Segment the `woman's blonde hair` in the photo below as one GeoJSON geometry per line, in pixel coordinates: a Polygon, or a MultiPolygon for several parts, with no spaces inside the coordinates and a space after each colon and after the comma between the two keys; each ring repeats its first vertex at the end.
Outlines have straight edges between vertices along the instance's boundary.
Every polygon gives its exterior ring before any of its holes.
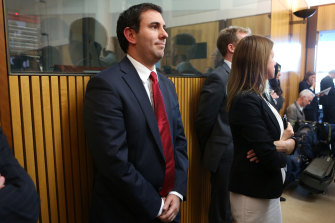
{"type": "Polygon", "coordinates": [[[232,66],[229,77],[228,82],[228,88],[227,92],[228,96],[227,101],[227,109],[229,110],[232,100],[236,95],[242,92],[246,92],[251,91],[261,95],[264,91],[266,87],[266,83],[268,78],[268,74],[267,67],[273,46],[273,42],[269,39],[265,37],[256,35],[252,35],[244,38],[239,42],[235,49],[232,62],[232,66]]]}

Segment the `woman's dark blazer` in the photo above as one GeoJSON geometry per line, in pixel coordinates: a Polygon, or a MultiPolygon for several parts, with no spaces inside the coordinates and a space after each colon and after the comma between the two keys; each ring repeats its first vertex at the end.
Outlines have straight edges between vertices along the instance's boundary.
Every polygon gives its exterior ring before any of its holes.
{"type": "Polygon", "coordinates": [[[234,157],[230,176],[230,191],[252,197],[270,199],[279,197],[282,193],[283,185],[281,170],[286,164],[286,155],[277,151],[273,142],[280,139],[280,127],[276,118],[272,111],[261,96],[252,92],[247,92],[236,96],[233,100],[229,112],[229,117],[234,146],[234,157]],[[246,158],[247,153],[250,149],[254,150],[260,162],[251,162],[246,158]]]}

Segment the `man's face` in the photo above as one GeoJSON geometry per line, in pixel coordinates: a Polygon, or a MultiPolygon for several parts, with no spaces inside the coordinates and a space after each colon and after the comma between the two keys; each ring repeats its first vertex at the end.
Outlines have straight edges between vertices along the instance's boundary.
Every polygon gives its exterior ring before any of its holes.
{"type": "Polygon", "coordinates": [[[154,10],[148,10],[141,13],[140,22],[140,27],[139,32],[135,34],[136,43],[135,44],[135,48],[137,56],[137,59],[145,65],[151,66],[158,62],[164,55],[164,50],[166,42],[168,35],[165,29],[165,23],[160,13],[154,10]]]}
{"type": "Polygon", "coordinates": [[[311,95],[307,96],[308,97],[304,96],[302,102],[302,106],[303,108],[310,104],[313,99],[313,96],[311,95]]]}

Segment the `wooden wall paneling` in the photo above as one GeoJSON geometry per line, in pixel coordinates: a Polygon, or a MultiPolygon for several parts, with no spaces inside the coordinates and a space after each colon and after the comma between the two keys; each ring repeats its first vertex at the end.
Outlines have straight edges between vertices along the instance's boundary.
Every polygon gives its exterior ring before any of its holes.
{"type": "MultiPolygon", "coordinates": [[[[92,191],[93,167],[92,162],[85,139],[82,117],[82,111],[85,89],[90,77],[42,76],[10,76],[10,94],[13,123],[18,124],[12,127],[15,145],[15,155],[26,168],[37,186],[41,199],[41,215],[40,222],[84,222],[88,221],[90,198],[92,191]]],[[[175,85],[180,104],[180,110],[188,143],[189,167],[187,200],[182,205],[182,222],[187,223],[207,222],[210,196],[209,172],[202,167],[200,160],[200,153],[194,130],[194,122],[201,88],[204,78],[190,78],[174,77],[171,78],[175,85]]]]}
{"type": "MultiPolygon", "coordinates": [[[[184,101],[185,96],[181,90],[183,89],[182,82],[178,81],[178,79],[176,78],[171,78],[175,85],[178,98],[179,102],[179,107],[181,114],[181,115],[183,122],[185,134],[185,137],[188,138],[187,135],[187,127],[185,124],[184,113],[182,108],[186,107],[185,106],[184,101]]],[[[181,208],[181,221],[185,223],[188,222],[189,215],[189,211],[192,204],[190,194],[190,186],[189,188],[190,181],[189,174],[188,175],[187,195],[186,201],[182,203],[181,208]]],[[[189,149],[186,149],[188,150],[187,151],[189,159],[190,159],[190,154],[189,149]]],[[[190,173],[190,167],[187,172],[190,173]]],[[[189,148],[189,142],[188,143],[188,148],[189,148]]]]}
{"type": "Polygon", "coordinates": [[[7,55],[6,44],[5,39],[6,41],[4,16],[3,0],[1,0],[0,3],[0,12],[2,16],[0,18],[0,54],[0,95],[0,124],[3,130],[3,132],[6,136],[8,141],[11,148],[13,148],[12,135],[11,118],[10,109],[9,86],[8,73],[7,66],[7,55]]]}
{"type": "Polygon", "coordinates": [[[275,58],[282,66],[282,70],[280,80],[283,91],[284,103],[283,108],[281,112],[282,115],[285,111],[286,107],[296,100],[298,93],[298,84],[304,75],[305,69],[305,63],[306,29],[306,24],[290,24],[290,21],[296,21],[301,19],[294,17],[291,12],[291,7],[287,1],[283,0],[272,0],[271,25],[271,38],[275,43],[277,49],[286,49],[275,53],[275,58]],[[297,55],[294,58],[286,59],[289,55],[297,55]],[[300,50],[297,54],[296,50],[300,48],[300,50]]]}
{"type": "Polygon", "coordinates": [[[318,9],[315,14],[307,20],[307,24],[306,45],[306,54],[305,69],[306,73],[308,71],[315,71],[315,48],[317,44],[317,25],[318,13],[318,9]]]}
{"type": "Polygon", "coordinates": [[[176,78],[171,78],[175,85],[180,105],[181,114],[185,130],[185,134],[188,142],[189,169],[187,191],[187,201],[182,204],[182,222],[185,223],[207,222],[209,205],[210,195],[209,172],[202,167],[200,160],[200,153],[196,136],[195,137],[194,122],[201,88],[204,78],[176,78]]]}
{"type": "MultiPolygon", "coordinates": [[[[57,197],[59,213],[59,222],[62,223],[71,222],[66,220],[69,219],[73,220],[73,211],[68,217],[67,208],[67,201],[66,196],[65,177],[63,153],[62,131],[61,120],[60,95],[60,88],[59,77],[55,76],[51,76],[50,79],[51,85],[50,83],[51,89],[51,107],[52,119],[53,141],[54,150],[55,156],[54,154],[55,161],[57,189],[57,197]]],[[[69,210],[73,210],[72,206],[69,210]]],[[[72,194],[68,196],[71,198],[72,194]]]]}
{"type": "Polygon", "coordinates": [[[335,30],[335,4],[332,4],[330,5],[319,6],[318,8],[317,21],[317,31],[335,30]]]}
{"type": "Polygon", "coordinates": [[[69,223],[76,222],[76,216],[77,212],[75,212],[74,193],[73,180],[72,163],[71,144],[70,137],[69,102],[68,81],[68,77],[64,76],[60,76],[60,98],[61,114],[62,138],[63,148],[62,146],[63,153],[64,171],[66,198],[67,205],[68,221],[69,223]]]}
{"type": "Polygon", "coordinates": [[[247,28],[247,27],[251,29],[252,33],[255,34],[266,36],[270,36],[271,32],[271,23],[270,14],[261,14],[263,15],[259,15],[244,17],[240,18],[232,19],[232,25],[235,26],[239,26],[247,28]]]}
{"type": "Polygon", "coordinates": [[[50,77],[46,76],[40,77],[41,81],[42,108],[43,116],[42,114],[43,120],[43,126],[45,142],[46,166],[47,174],[48,192],[50,212],[50,222],[53,223],[59,222],[59,215],[57,197],[56,171],[55,170],[55,155],[53,138],[52,123],[52,111],[51,104],[50,81],[50,77]]]}
{"type": "Polygon", "coordinates": [[[78,143],[78,136],[77,109],[76,86],[76,76],[68,76],[68,85],[69,111],[70,133],[70,145],[72,165],[73,177],[74,196],[75,200],[75,205],[76,221],[82,223],[82,214],[81,209],[82,211],[81,186],[80,173],[78,143]]]}
{"type": "MultiPolygon", "coordinates": [[[[288,78],[288,83],[285,90],[286,94],[286,101],[290,104],[286,104],[286,107],[291,104],[295,102],[298,97],[298,89],[299,83],[304,77],[305,72],[306,52],[306,39],[307,25],[306,23],[304,24],[292,24],[291,27],[292,33],[290,33],[291,37],[290,42],[292,44],[294,44],[300,47],[300,52],[294,60],[296,63],[296,69],[291,71],[288,78]]],[[[294,21],[301,21],[301,19],[294,16],[293,22],[294,21]]]]}
{"type": "Polygon", "coordinates": [[[22,126],[21,109],[20,94],[19,81],[19,77],[17,76],[10,76],[9,79],[9,83],[11,107],[12,126],[13,134],[13,146],[14,154],[16,158],[22,167],[26,166],[24,155],[23,141],[22,126]]]}
{"type": "Polygon", "coordinates": [[[85,136],[83,118],[83,111],[84,89],[84,78],[80,76],[76,77],[76,86],[77,112],[76,117],[77,115],[77,120],[78,126],[77,124],[78,134],[78,147],[79,163],[80,167],[79,169],[80,177],[81,193],[80,195],[82,199],[82,219],[88,219],[89,215],[89,202],[90,200],[88,196],[88,184],[89,184],[87,174],[85,170],[87,169],[87,158],[86,160],[87,153],[87,149],[85,141],[85,136]]]}
{"type": "MultiPolygon", "coordinates": [[[[37,171],[38,177],[37,175],[38,188],[41,204],[41,219],[40,219],[42,223],[46,222],[50,222],[49,215],[49,205],[47,181],[46,171],[47,169],[45,157],[44,144],[42,112],[41,94],[40,81],[40,77],[36,76],[31,76],[31,90],[32,106],[32,110],[33,120],[32,118],[33,126],[34,146],[36,153],[36,161],[31,161],[36,165],[37,171]]],[[[28,152],[26,155],[29,156],[28,152]]]]}
{"type": "Polygon", "coordinates": [[[24,139],[23,137],[25,155],[26,169],[28,173],[31,177],[35,185],[37,186],[36,182],[35,155],[34,144],[32,120],[32,115],[31,111],[32,107],[31,104],[30,81],[30,77],[26,76],[21,76],[20,79],[20,84],[22,112],[22,121],[23,125],[22,127],[23,133],[24,139]]]}

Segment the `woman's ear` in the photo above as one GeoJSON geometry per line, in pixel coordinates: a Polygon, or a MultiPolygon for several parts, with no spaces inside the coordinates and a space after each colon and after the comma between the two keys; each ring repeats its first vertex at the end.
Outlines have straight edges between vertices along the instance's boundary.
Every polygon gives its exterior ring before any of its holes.
{"type": "Polygon", "coordinates": [[[124,32],[123,32],[125,37],[131,45],[132,44],[136,44],[136,32],[132,29],[130,27],[126,27],[124,30],[124,32]]]}

